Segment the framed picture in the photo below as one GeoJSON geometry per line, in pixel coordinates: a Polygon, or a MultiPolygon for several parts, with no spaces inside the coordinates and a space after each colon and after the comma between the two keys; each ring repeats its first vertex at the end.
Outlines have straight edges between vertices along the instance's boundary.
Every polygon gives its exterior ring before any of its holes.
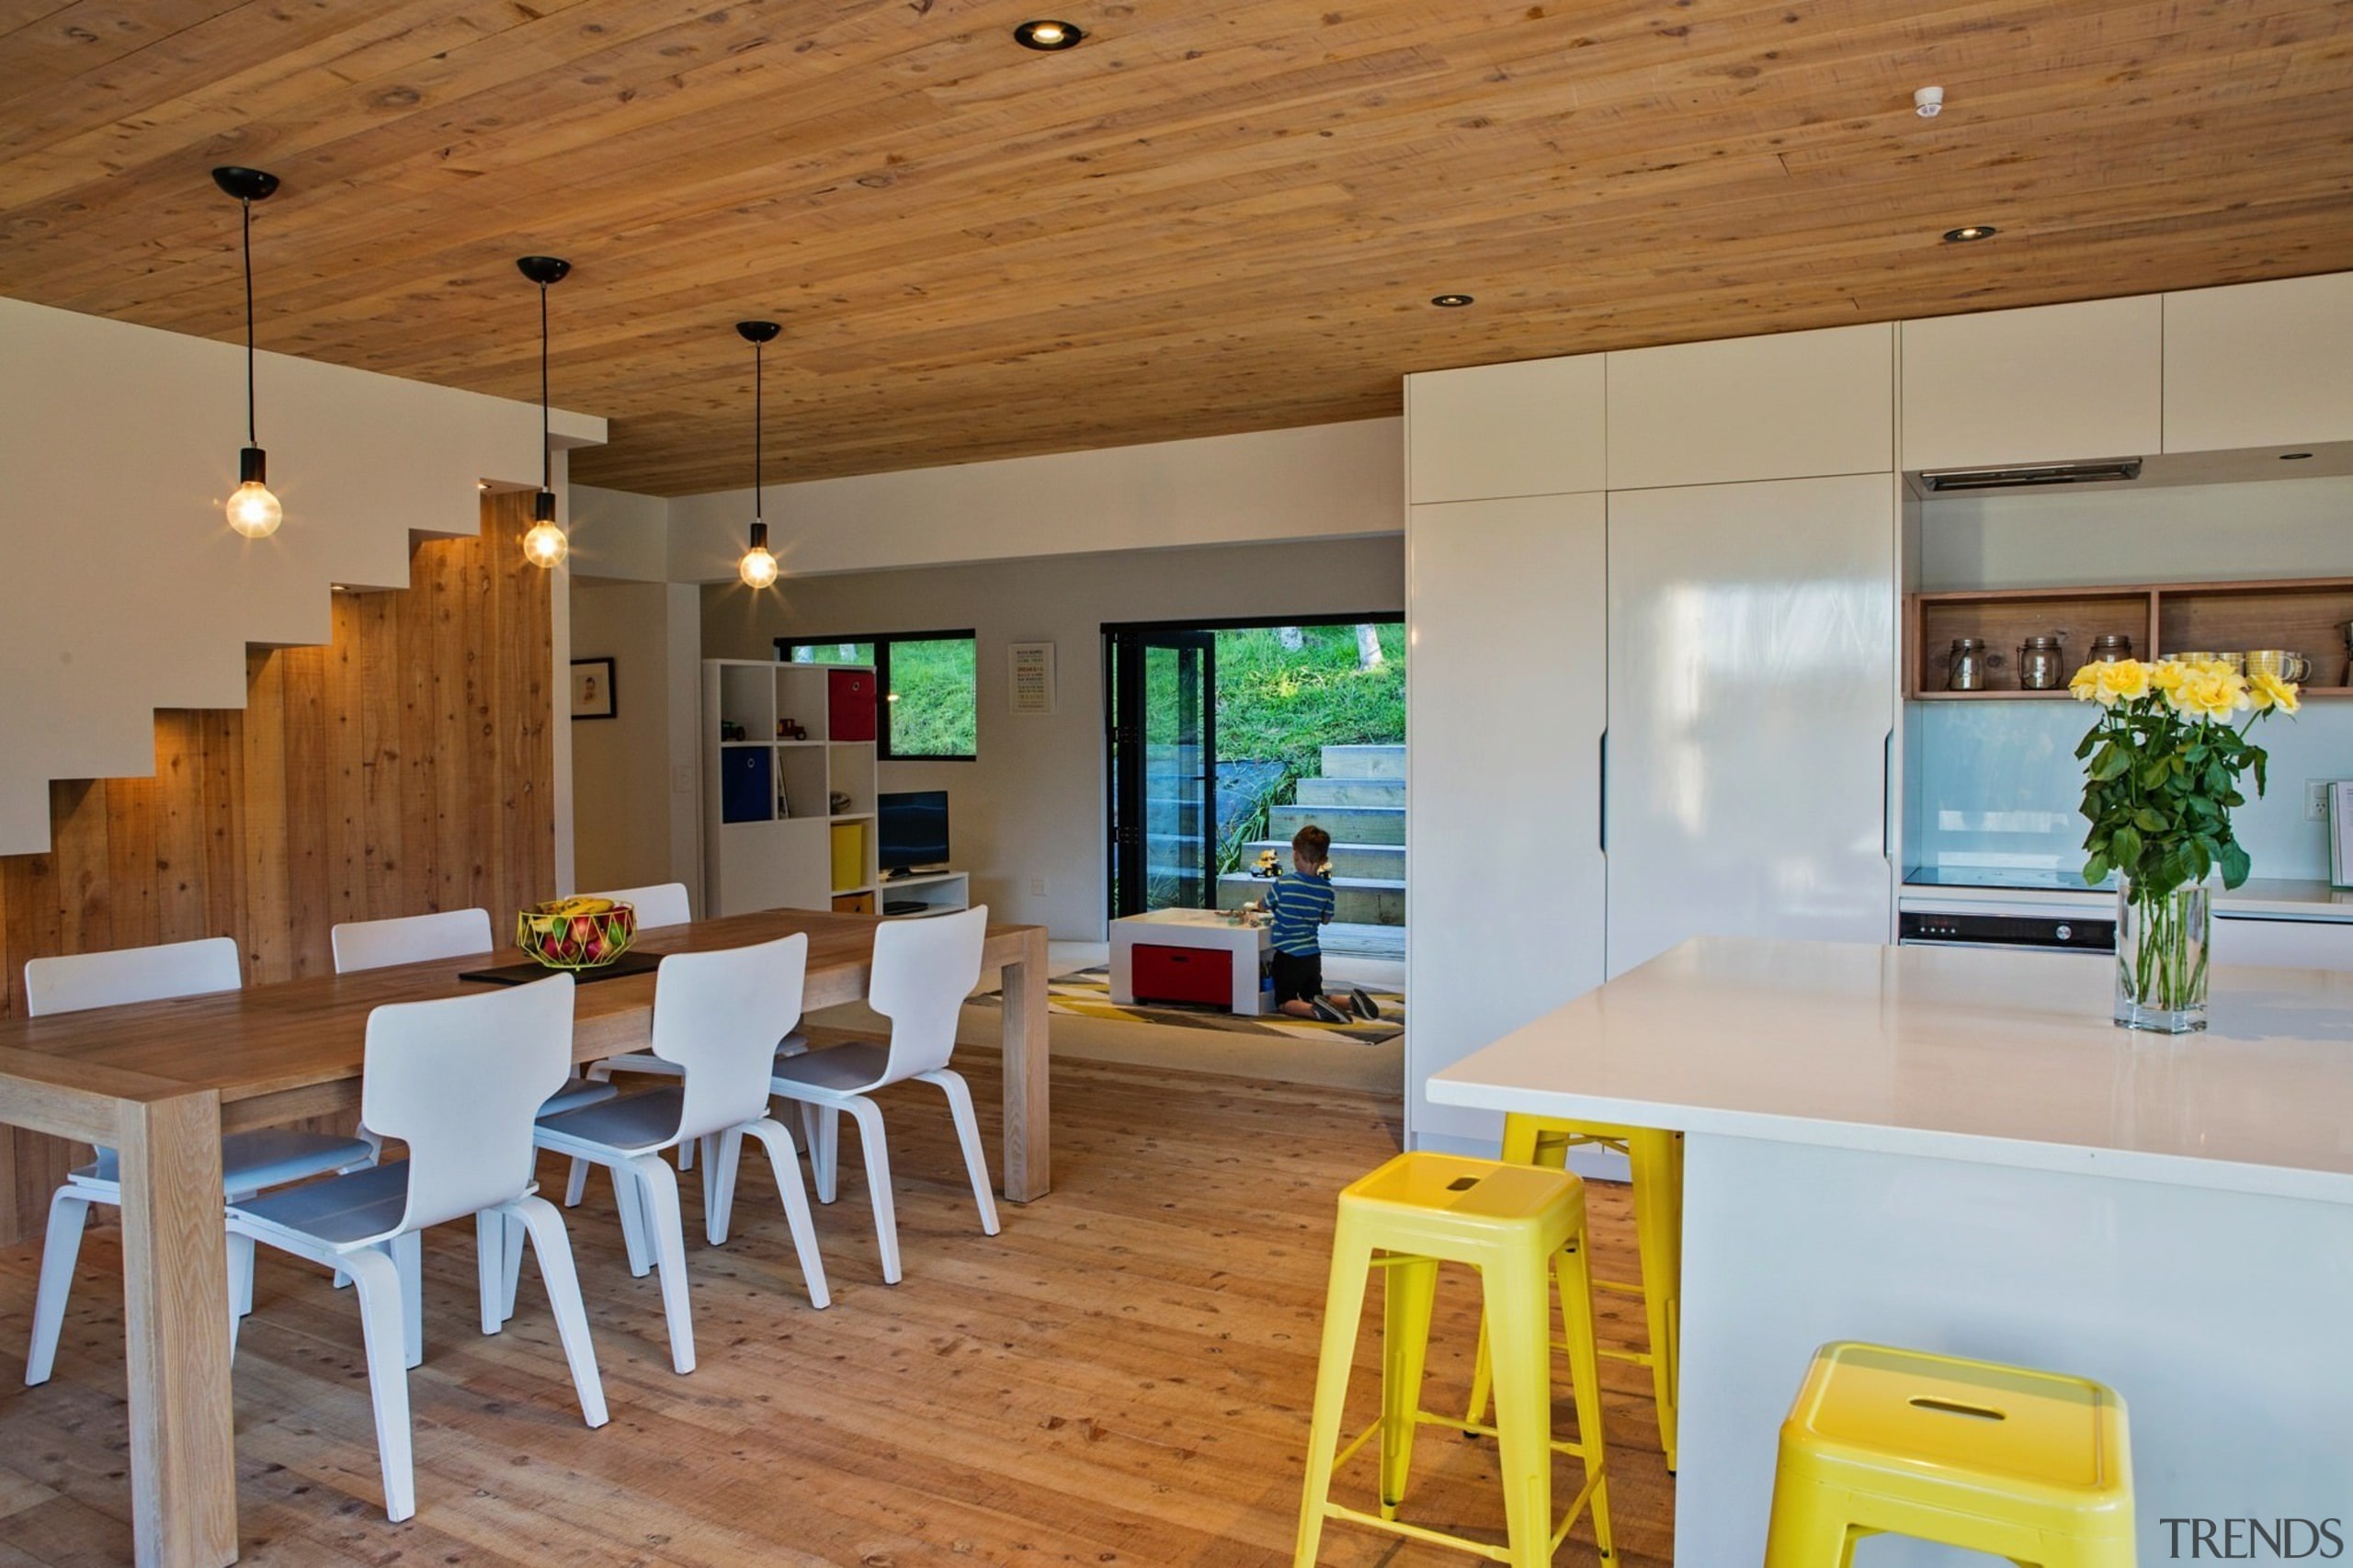
{"type": "Polygon", "coordinates": [[[1053,714],[1056,710],[1055,645],[1052,642],[1019,642],[1009,644],[1008,711],[1017,714],[1053,714]]]}
{"type": "Polygon", "coordinates": [[[571,717],[574,720],[610,719],[616,716],[613,659],[608,657],[571,660],[571,717]]]}
{"type": "Polygon", "coordinates": [[[2329,783],[2329,812],[2331,882],[2335,889],[2353,890],[2353,780],[2341,780],[2329,783]]]}

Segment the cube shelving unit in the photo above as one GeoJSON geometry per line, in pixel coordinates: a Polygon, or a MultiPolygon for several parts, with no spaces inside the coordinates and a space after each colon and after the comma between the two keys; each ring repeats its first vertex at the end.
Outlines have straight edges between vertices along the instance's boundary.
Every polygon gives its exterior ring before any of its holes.
{"type": "Polygon", "coordinates": [[[706,915],[720,916],[775,908],[871,910],[878,878],[875,827],[877,749],[870,724],[835,721],[862,676],[864,700],[871,702],[873,667],[738,660],[705,660],[702,668],[704,899],[706,915]],[[848,797],[844,811],[831,809],[835,792],[848,797]]]}

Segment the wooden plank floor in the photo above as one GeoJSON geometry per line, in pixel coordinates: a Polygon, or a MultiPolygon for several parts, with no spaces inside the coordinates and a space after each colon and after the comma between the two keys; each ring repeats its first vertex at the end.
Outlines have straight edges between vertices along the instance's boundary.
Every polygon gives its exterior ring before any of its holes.
{"type": "MultiPolygon", "coordinates": [[[[895,1289],[881,1283],[858,1161],[846,1145],[839,1202],[818,1216],[835,1305],[810,1309],[767,1171],[746,1171],[728,1245],[702,1244],[698,1193],[686,1194],[700,1369],[683,1379],[670,1372],[655,1281],[629,1277],[602,1173],[571,1225],[613,1419],[599,1432],[582,1426],[542,1294],[528,1270],[517,1319],[497,1338],[476,1332],[471,1227],[445,1227],[426,1238],[426,1364],[412,1373],[419,1514],[401,1527],[385,1522],[355,1307],[320,1274],[265,1252],[234,1380],[244,1562],[272,1564],[1191,1564],[1254,1568],[1290,1561],[1336,1189],[1393,1151],[1400,1112],[1394,1096],[1061,1061],[1055,1066],[1056,1192],[1042,1202],[1007,1209],[999,1238],[980,1235],[939,1096],[920,1084],[886,1094],[906,1278],[895,1289]]],[[[18,1384],[39,1255],[32,1245],[0,1254],[0,1566],[115,1564],[130,1560],[118,1257],[113,1230],[91,1233],[53,1381],[35,1391],[18,1384]]],[[[1640,1371],[1604,1364],[1620,1563],[1646,1568],[1669,1561],[1672,1498],[1640,1371]]],[[[1500,1539],[1491,1447],[1426,1430],[1407,1517],[1500,1539]]],[[[1466,1275],[1445,1287],[1431,1361],[1430,1405],[1449,1409],[1467,1387],[1476,1302],[1466,1275]]],[[[1468,1557],[1334,1525],[1322,1561],[1337,1568],[1462,1563],[1468,1557]]],[[[1597,1247],[1605,1276],[1631,1278],[1631,1223],[1623,1188],[1594,1187],[1597,1247]]],[[[995,1058],[961,1054],[994,1149],[995,1058]]],[[[1352,1424],[1375,1409],[1373,1339],[1365,1335],[1349,1406],[1352,1424]]],[[[1640,1344],[1636,1303],[1604,1296],[1605,1337],[1640,1344]]],[[[1370,1451],[1345,1471],[1348,1501],[1370,1506],[1370,1451]]],[[[1596,1561],[1583,1524],[1556,1561],[1596,1561]]]]}

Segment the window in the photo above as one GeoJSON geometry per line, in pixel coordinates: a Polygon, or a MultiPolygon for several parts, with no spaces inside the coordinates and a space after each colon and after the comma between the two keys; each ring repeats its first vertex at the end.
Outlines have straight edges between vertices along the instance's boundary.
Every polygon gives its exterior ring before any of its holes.
{"type": "Polygon", "coordinates": [[[977,755],[976,634],[967,630],[849,638],[779,638],[775,641],[779,660],[799,664],[872,664],[876,669],[881,710],[878,717],[879,757],[898,760],[971,760],[977,755]]]}

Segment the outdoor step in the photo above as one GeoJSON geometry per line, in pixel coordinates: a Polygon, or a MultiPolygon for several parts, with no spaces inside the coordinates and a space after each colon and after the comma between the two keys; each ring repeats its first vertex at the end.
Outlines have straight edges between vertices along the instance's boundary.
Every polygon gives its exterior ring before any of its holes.
{"type": "MultiPolygon", "coordinates": [[[[1405,885],[1400,881],[1334,877],[1337,923],[1391,926],[1403,926],[1405,920],[1405,885]]],[[[1230,910],[1263,899],[1270,884],[1266,881],[1240,873],[1228,873],[1219,879],[1218,907],[1230,910]]]]}
{"type": "Polygon", "coordinates": [[[1199,814],[1197,802],[1170,801],[1147,801],[1145,818],[1146,832],[1153,834],[1183,834],[1193,830],[1199,814]]]}
{"type": "Polygon", "coordinates": [[[1324,778],[1404,778],[1406,748],[1400,744],[1327,745],[1322,747],[1321,772],[1324,778]]]}
{"type": "MultiPolygon", "coordinates": [[[[1333,843],[1329,854],[1335,876],[1401,881],[1405,877],[1405,847],[1402,845],[1333,843]]],[[[1245,864],[1254,863],[1260,851],[1275,850],[1279,867],[1290,869],[1290,848],[1289,842],[1267,839],[1249,843],[1244,851],[1245,864]]]]}
{"type": "Polygon", "coordinates": [[[1342,806],[1405,806],[1405,782],[1401,778],[1336,778],[1326,777],[1298,779],[1294,797],[1297,804],[1323,807],[1342,806]]]}
{"type": "Polygon", "coordinates": [[[1269,808],[1268,835],[1286,843],[1303,826],[1313,824],[1326,832],[1336,843],[1404,845],[1405,838],[1405,807],[1323,807],[1292,805],[1277,805],[1269,808]]]}

